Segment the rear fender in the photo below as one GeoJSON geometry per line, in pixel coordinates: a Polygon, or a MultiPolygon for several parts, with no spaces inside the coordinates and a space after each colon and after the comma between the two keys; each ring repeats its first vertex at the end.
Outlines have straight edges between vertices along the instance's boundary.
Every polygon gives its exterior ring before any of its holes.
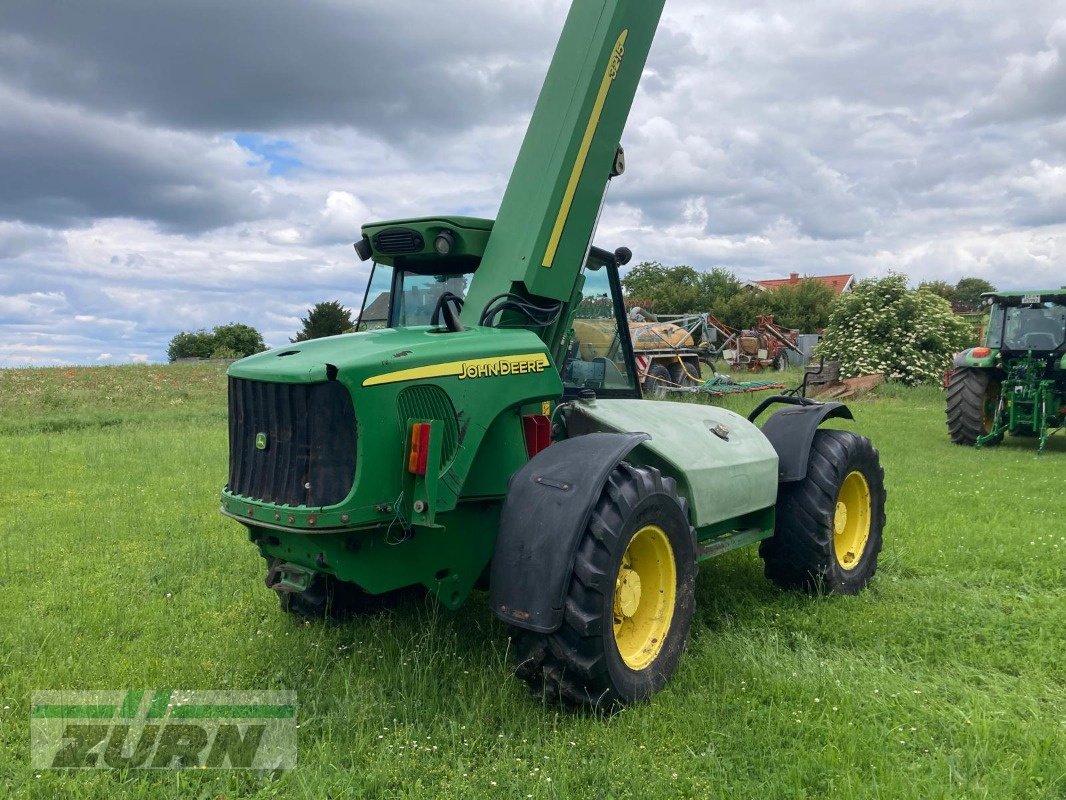
{"type": "Polygon", "coordinates": [[[490,572],[490,605],[496,616],[506,623],[537,632],[550,633],[562,625],[564,600],[580,540],[609,475],[623,458],[637,445],[651,437],[645,433],[617,433],[595,432],[557,442],[539,453],[512,476],[501,514],[499,530],[490,572]]]}

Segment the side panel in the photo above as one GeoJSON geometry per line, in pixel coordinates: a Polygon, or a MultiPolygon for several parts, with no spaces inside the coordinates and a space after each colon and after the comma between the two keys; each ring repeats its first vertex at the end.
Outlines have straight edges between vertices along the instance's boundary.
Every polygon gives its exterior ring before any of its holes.
{"type": "Polygon", "coordinates": [[[652,437],[633,452],[630,461],[655,466],[678,481],[680,491],[689,501],[694,527],[701,529],[772,506],[776,503],[778,457],[772,445],[752,423],[728,410],[700,404],[625,400],[597,400],[591,403],[575,403],[567,417],[567,427],[572,435],[595,430],[647,432],[652,437]],[[716,428],[724,433],[724,437],[715,433],[716,428]]]}

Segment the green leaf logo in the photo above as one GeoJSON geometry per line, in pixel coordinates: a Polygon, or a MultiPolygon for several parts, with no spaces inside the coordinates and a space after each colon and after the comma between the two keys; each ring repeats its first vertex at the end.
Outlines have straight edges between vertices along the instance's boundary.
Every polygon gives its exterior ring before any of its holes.
{"type": "Polygon", "coordinates": [[[257,449],[262,450],[266,450],[268,445],[268,435],[264,432],[260,432],[256,434],[255,445],[257,449]]]}

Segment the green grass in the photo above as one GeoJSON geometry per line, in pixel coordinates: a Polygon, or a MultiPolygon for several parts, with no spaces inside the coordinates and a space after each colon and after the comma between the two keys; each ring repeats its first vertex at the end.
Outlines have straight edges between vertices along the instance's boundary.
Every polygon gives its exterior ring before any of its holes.
{"type": "MultiPolygon", "coordinates": [[[[881,449],[889,495],[888,522],[879,572],[868,591],[857,597],[813,597],[779,591],[764,580],[755,548],[744,549],[703,565],[697,586],[697,612],[689,647],[671,684],[651,702],[604,719],[539,704],[509,673],[506,635],[479,594],[454,615],[420,600],[383,616],[341,626],[303,625],[283,616],[262,583],[263,565],[239,526],[218,516],[215,497],[226,473],[224,375],[219,368],[185,366],[0,371],[0,798],[430,797],[1061,798],[1066,794],[1066,512],[1066,436],[1055,436],[1041,458],[1030,441],[1009,440],[1000,448],[977,451],[948,444],[939,390],[890,387],[853,405],[858,425],[881,449]],[[37,771],[29,769],[29,698],[34,689],[156,689],[163,688],[295,689],[299,696],[299,766],[289,773],[37,771]]],[[[724,401],[740,412],[754,406],[760,394],[724,401]]]]}

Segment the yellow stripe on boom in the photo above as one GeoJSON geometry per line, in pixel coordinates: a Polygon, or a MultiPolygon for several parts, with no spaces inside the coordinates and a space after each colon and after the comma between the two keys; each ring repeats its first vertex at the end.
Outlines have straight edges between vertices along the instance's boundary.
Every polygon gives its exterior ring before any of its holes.
{"type": "Polygon", "coordinates": [[[602,112],[608,93],[620,66],[625,51],[623,47],[629,32],[628,29],[622,31],[616,42],[609,62],[604,74],[563,198],[542,263],[543,267],[551,268],[556,254],[565,224],[571,209],[576,191],[602,112]]]}

